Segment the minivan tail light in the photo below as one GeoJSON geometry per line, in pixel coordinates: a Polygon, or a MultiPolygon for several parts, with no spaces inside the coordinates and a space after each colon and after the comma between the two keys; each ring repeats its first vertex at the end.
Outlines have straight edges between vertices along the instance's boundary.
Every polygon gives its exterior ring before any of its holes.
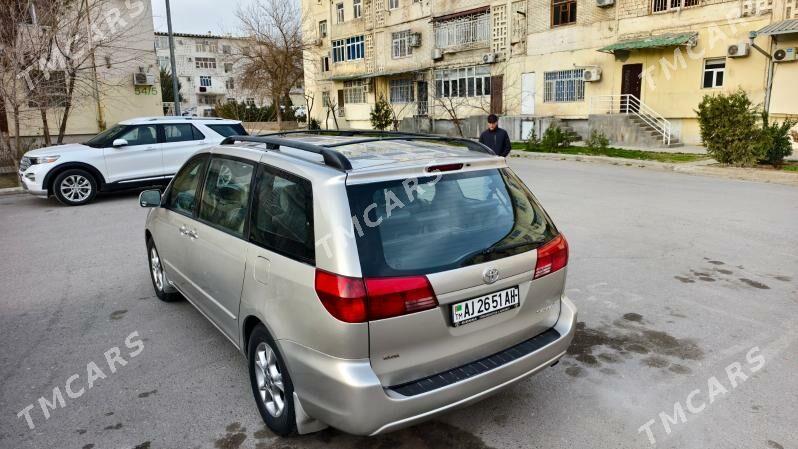
{"type": "Polygon", "coordinates": [[[419,276],[360,279],[338,275],[317,269],[315,277],[315,289],[326,310],[337,319],[350,323],[358,323],[404,315],[434,308],[438,306],[436,297],[426,276],[419,276]]]}
{"type": "Polygon", "coordinates": [[[566,240],[562,234],[560,234],[537,250],[537,259],[533,279],[536,279],[557,271],[565,267],[568,261],[568,245],[566,240]]]}
{"type": "Polygon", "coordinates": [[[436,297],[426,276],[411,276],[409,277],[367,278],[365,283],[368,300],[368,315],[370,320],[389,318],[435,308],[438,304],[436,297]]]}
{"type": "Polygon", "coordinates": [[[359,323],[367,321],[366,296],[365,286],[362,279],[342,276],[317,269],[315,276],[315,289],[322,303],[328,312],[339,320],[350,323],[359,323]]]}

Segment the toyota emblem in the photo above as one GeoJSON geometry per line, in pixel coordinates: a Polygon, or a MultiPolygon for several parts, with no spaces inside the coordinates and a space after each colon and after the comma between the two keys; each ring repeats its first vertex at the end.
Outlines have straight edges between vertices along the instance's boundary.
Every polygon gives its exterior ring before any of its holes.
{"type": "Polygon", "coordinates": [[[483,279],[486,284],[491,284],[497,281],[499,277],[499,272],[497,268],[491,266],[485,269],[483,273],[483,279]]]}

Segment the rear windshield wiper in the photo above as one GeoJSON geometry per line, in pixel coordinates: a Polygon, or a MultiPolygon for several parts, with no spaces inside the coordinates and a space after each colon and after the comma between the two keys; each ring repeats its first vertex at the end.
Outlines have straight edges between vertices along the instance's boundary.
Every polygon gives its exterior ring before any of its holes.
{"type": "Polygon", "coordinates": [[[487,248],[473,252],[465,257],[463,260],[469,262],[478,257],[488,255],[497,252],[502,252],[530,245],[539,245],[541,242],[533,241],[527,241],[523,242],[519,242],[510,244],[500,245],[499,246],[493,245],[487,248]]]}

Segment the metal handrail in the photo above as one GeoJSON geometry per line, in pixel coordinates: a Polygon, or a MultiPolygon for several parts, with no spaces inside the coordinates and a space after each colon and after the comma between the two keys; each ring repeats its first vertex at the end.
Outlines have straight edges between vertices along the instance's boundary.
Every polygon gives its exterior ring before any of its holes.
{"type": "Polygon", "coordinates": [[[608,113],[616,113],[628,115],[634,115],[662,135],[662,140],[665,145],[670,145],[673,131],[671,122],[666,119],[635,96],[631,94],[622,94],[618,95],[608,95],[592,96],[590,104],[590,114],[598,113],[597,108],[600,107],[604,111],[608,113]]]}

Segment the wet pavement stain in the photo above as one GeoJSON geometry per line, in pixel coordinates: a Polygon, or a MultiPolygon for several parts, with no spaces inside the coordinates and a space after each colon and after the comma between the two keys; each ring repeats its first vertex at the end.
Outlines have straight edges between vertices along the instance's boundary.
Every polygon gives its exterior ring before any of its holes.
{"type": "Polygon", "coordinates": [[[715,265],[725,265],[725,263],[721,261],[715,260],[708,260],[708,263],[715,265]]]}
{"type": "Polygon", "coordinates": [[[786,449],[780,444],[772,440],[769,440],[767,441],[768,447],[775,449],[786,449]]]}
{"type": "Polygon", "coordinates": [[[143,392],[139,394],[138,395],[139,398],[146,398],[157,393],[159,391],[156,389],[151,391],[145,392],[143,392]]]}
{"type": "Polygon", "coordinates": [[[256,449],[318,449],[325,448],[348,449],[437,449],[449,447],[455,447],[459,449],[492,449],[477,436],[465,430],[440,421],[428,421],[412,427],[373,437],[360,437],[347,434],[331,428],[309,435],[281,438],[271,442],[261,442],[256,445],[256,449]]]}
{"type": "Polygon", "coordinates": [[[259,439],[264,439],[276,436],[266,427],[262,428],[264,429],[259,430],[254,433],[254,438],[259,439]]]}
{"type": "Polygon", "coordinates": [[[134,447],[133,449],[150,449],[151,443],[150,441],[146,441],[134,447]]]}
{"type": "Polygon", "coordinates": [[[693,283],[696,282],[692,279],[682,276],[674,276],[674,278],[682,282],[683,283],[693,283]]]}
{"type": "Polygon", "coordinates": [[[114,415],[114,412],[109,412],[105,413],[105,416],[110,416],[114,415]]]}
{"type": "Polygon", "coordinates": [[[119,310],[115,311],[110,314],[110,319],[113,320],[120,320],[127,312],[127,310],[122,309],[124,310],[119,310]]]}
{"type": "Polygon", "coordinates": [[[565,369],[566,374],[567,374],[573,377],[584,377],[588,374],[580,367],[576,366],[572,366],[565,369]]]}
{"type": "Polygon", "coordinates": [[[95,445],[93,444],[87,444],[83,446],[82,449],[91,449],[95,447],[95,445]]]}
{"type": "Polygon", "coordinates": [[[623,319],[630,321],[641,323],[643,318],[642,315],[635,313],[627,313],[623,315],[623,319]]]}
{"type": "Polygon", "coordinates": [[[733,274],[733,270],[723,269],[716,268],[715,271],[720,273],[723,274],[729,275],[733,274]]]}
{"type": "Polygon", "coordinates": [[[626,314],[623,320],[616,320],[613,326],[604,326],[599,329],[588,328],[584,322],[578,322],[574,339],[567,352],[568,357],[578,362],[582,366],[571,366],[565,372],[575,377],[579,374],[582,367],[596,367],[601,368],[606,364],[616,364],[639,355],[647,355],[641,361],[646,366],[656,369],[667,369],[674,374],[688,374],[690,369],[676,362],[688,360],[701,360],[704,356],[704,351],[691,339],[678,339],[665,332],[648,328],[642,323],[644,318],[640,315],[640,321],[626,319],[626,314]]]}
{"type": "Polygon", "coordinates": [[[707,276],[699,276],[698,279],[707,282],[715,282],[715,279],[711,277],[707,276]]]}
{"type": "Polygon", "coordinates": [[[77,429],[76,432],[77,434],[81,435],[86,433],[88,431],[85,429],[77,429]]]}
{"type": "Polygon", "coordinates": [[[785,282],[789,282],[793,279],[791,277],[783,275],[774,275],[773,278],[780,281],[785,282]]]}
{"type": "Polygon", "coordinates": [[[120,423],[116,423],[118,424],[106,426],[104,429],[105,430],[118,430],[122,428],[124,424],[120,423]]]}
{"type": "Polygon", "coordinates": [[[770,287],[765,284],[750,279],[744,278],[740,278],[739,280],[744,283],[752,287],[760,289],[770,289],[770,287]]]}
{"type": "Polygon", "coordinates": [[[241,423],[235,422],[228,425],[225,429],[227,433],[225,436],[215,441],[214,446],[217,449],[238,449],[246,439],[246,428],[241,427],[241,423]]]}

